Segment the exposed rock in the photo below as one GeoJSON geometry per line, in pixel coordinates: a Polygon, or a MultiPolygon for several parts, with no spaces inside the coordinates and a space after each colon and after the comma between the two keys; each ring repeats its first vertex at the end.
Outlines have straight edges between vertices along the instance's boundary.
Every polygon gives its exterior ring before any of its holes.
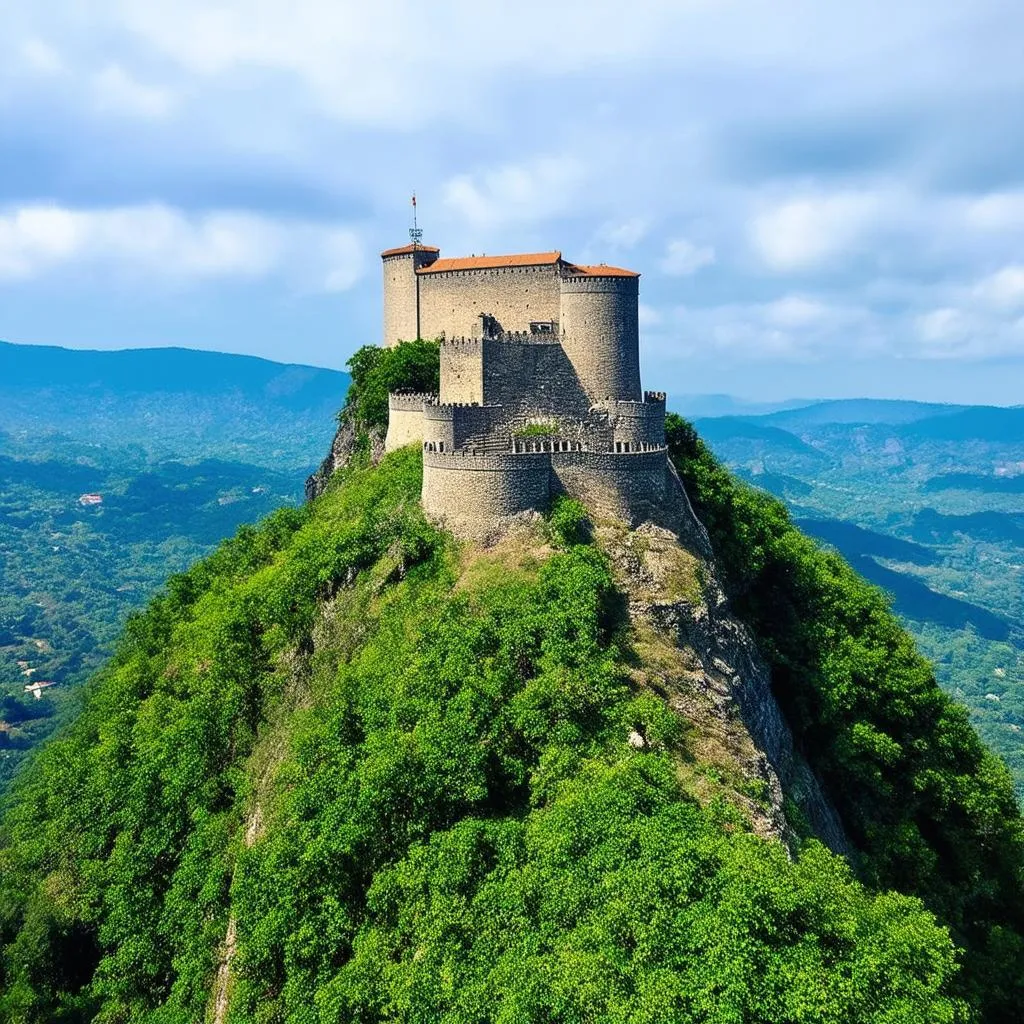
{"type": "Polygon", "coordinates": [[[347,466],[357,448],[361,435],[368,438],[370,460],[375,466],[384,455],[384,430],[375,427],[369,428],[358,426],[354,421],[354,417],[346,417],[341,420],[327,455],[319,467],[305,482],[305,494],[307,501],[312,501],[325,490],[330,479],[335,471],[347,466]]]}
{"type": "Polygon", "coordinates": [[[675,499],[666,513],[666,526],[647,522],[633,531],[607,526],[597,528],[598,539],[609,555],[629,597],[631,618],[639,629],[644,681],[663,691],[673,709],[694,723],[712,761],[717,750],[743,773],[742,789],[751,795],[747,807],[757,832],[791,842],[794,838],[783,808],[784,795],[795,801],[816,835],[835,852],[849,855],[851,848],[838,815],[805,761],[794,748],[792,734],[771,689],[770,673],[747,629],[731,613],[717,576],[706,532],[694,514],[681,483],[675,478],[675,499]]]}

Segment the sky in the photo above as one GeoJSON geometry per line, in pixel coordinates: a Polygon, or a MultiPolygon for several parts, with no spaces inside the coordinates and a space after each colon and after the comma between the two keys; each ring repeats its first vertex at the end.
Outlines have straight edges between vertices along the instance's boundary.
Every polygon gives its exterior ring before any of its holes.
{"type": "Polygon", "coordinates": [[[380,341],[380,250],[406,243],[414,189],[425,241],[452,255],[560,249],[570,261],[619,264],[640,272],[644,385],[678,394],[728,393],[753,400],[856,396],[1024,404],[1024,5],[1017,0],[683,0],[518,2],[291,0],[52,0],[36,4],[0,0],[0,339],[86,348],[184,345],[339,368],[358,346],[380,341]]]}

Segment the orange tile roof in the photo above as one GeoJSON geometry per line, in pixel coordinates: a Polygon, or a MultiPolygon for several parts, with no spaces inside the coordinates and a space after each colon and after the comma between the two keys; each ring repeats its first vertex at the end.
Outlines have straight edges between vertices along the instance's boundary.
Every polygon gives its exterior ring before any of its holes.
{"type": "Polygon", "coordinates": [[[479,256],[439,259],[430,265],[419,269],[420,275],[439,272],[526,266],[539,266],[557,264],[561,259],[561,253],[557,251],[539,253],[492,256],[479,256]]]}
{"type": "Polygon", "coordinates": [[[382,258],[392,256],[410,254],[415,250],[438,253],[440,249],[436,247],[425,245],[415,245],[409,244],[404,246],[386,250],[380,253],[382,258]]]}
{"type": "Polygon", "coordinates": [[[604,264],[596,265],[575,265],[569,264],[566,269],[567,273],[571,275],[588,276],[629,277],[639,277],[640,273],[625,269],[604,264]]]}

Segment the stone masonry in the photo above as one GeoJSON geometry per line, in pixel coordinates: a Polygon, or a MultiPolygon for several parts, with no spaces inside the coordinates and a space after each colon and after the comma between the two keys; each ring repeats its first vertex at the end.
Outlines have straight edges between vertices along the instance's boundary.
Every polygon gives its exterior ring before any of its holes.
{"type": "Polygon", "coordinates": [[[442,259],[437,248],[413,245],[382,252],[384,276],[384,345],[392,346],[407,338],[426,337],[441,339],[440,394],[391,394],[387,450],[416,442],[423,446],[423,505],[428,514],[464,535],[483,535],[514,515],[543,508],[560,492],[581,499],[595,516],[634,524],[653,517],[665,498],[669,472],[665,440],[665,394],[640,390],[638,330],[638,273],[606,265],[582,266],[565,261],[558,252],[442,259]]]}

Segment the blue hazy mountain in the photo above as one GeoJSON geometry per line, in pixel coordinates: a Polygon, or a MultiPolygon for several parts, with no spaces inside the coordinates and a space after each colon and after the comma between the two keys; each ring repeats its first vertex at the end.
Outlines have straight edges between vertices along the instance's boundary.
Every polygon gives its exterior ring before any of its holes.
{"type": "Polygon", "coordinates": [[[980,732],[1009,761],[1024,795],[1024,407],[965,406],[860,399],[816,403],[756,416],[731,415],[696,419],[697,428],[719,456],[744,478],[785,500],[803,530],[841,552],[865,577],[886,589],[925,653],[935,661],[940,681],[969,707],[980,732]]]}
{"type": "Polygon", "coordinates": [[[248,356],[175,348],[104,351],[72,350],[58,347],[19,345],[0,342],[0,429],[14,436],[57,432],[79,441],[120,444],[131,443],[175,455],[233,457],[277,465],[306,466],[316,462],[330,441],[334,414],[341,405],[350,378],[340,371],[283,363],[248,356]]]}

